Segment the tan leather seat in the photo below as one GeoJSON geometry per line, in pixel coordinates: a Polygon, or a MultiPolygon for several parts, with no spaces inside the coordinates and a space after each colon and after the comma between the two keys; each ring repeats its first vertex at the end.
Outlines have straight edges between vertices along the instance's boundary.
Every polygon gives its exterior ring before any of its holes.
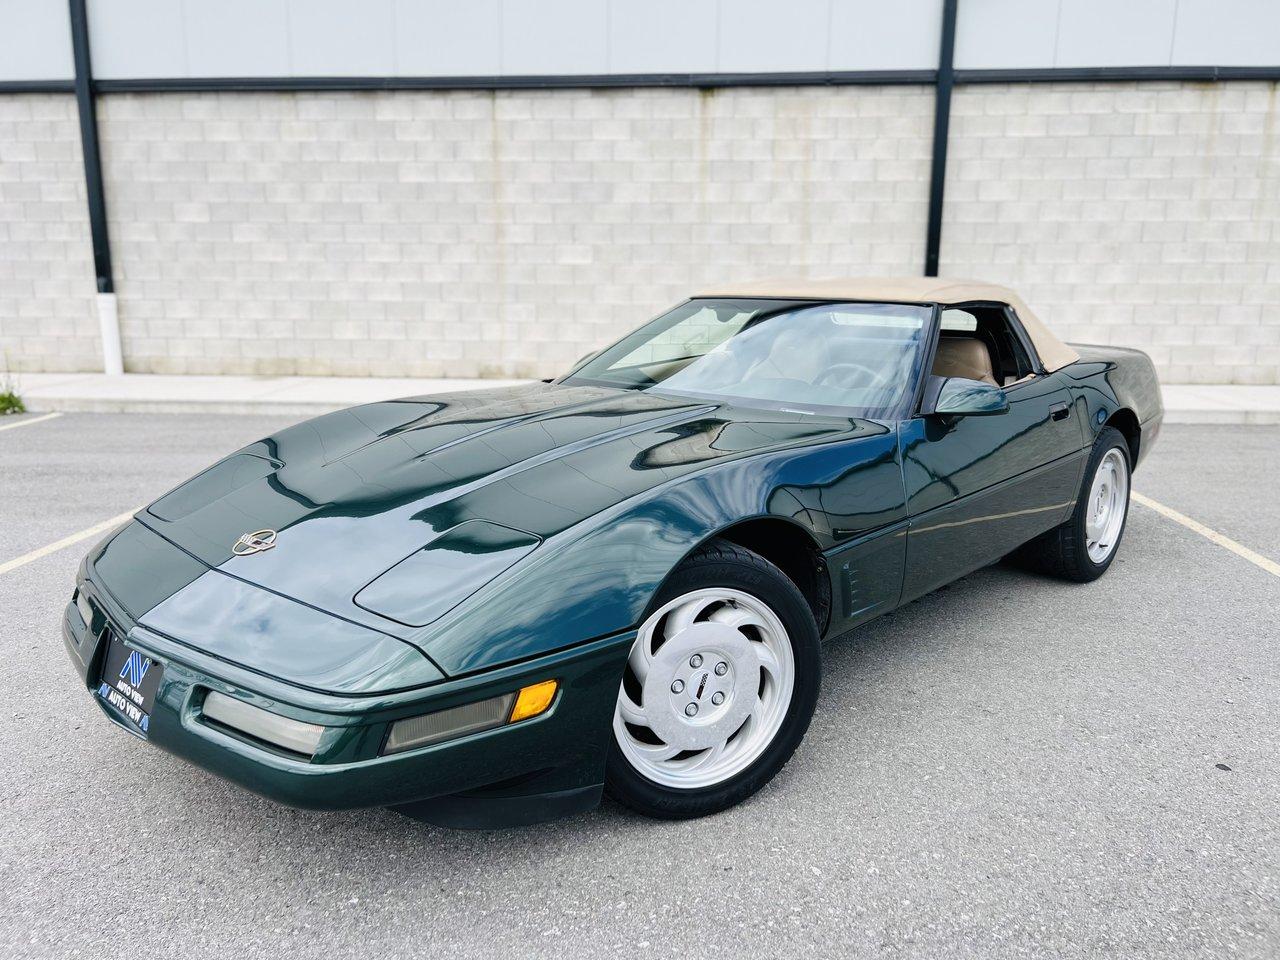
{"type": "Polygon", "coordinates": [[[933,375],[941,377],[956,377],[983,381],[992,385],[997,385],[989,351],[980,340],[964,337],[945,337],[939,340],[933,368],[933,375]]]}

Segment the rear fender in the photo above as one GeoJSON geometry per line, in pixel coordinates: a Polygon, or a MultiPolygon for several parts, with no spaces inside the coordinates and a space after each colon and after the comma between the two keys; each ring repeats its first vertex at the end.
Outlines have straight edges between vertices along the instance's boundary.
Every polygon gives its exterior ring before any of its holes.
{"type": "Polygon", "coordinates": [[[1131,411],[1138,423],[1139,434],[1138,455],[1135,468],[1143,462],[1158,436],[1164,411],[1159,381],[1152,360],[1141,351],[1124,348],[1072,344],[1081,356],[1081,360],[1063,369],[1077,409],[1082,409],[1082,422],[1088,442],[1092,442],[1113,417],[1120,411],[1131,411]]]}

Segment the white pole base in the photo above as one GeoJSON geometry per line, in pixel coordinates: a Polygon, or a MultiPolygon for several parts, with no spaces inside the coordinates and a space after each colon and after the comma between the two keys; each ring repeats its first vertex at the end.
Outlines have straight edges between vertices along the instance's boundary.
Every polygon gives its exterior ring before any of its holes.
{"type": "Polygon", "coordinates": [[[98,293],[97,298],[97,307],[102,345],[104,374],[116,376],[124,373],[116,294],[112,293],[98,293]]]}

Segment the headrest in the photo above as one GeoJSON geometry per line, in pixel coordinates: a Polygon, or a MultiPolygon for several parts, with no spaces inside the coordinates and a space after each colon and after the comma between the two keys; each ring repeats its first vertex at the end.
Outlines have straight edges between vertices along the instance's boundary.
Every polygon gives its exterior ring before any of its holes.
{"type": "Polygon", "coordinates": [[[979,340],[967,337],[945,337],[939,340],[933,371],[934,375],[942,377],[954,377],[978,380],[996,385],[990,354],[985,344],[979,340]]]}

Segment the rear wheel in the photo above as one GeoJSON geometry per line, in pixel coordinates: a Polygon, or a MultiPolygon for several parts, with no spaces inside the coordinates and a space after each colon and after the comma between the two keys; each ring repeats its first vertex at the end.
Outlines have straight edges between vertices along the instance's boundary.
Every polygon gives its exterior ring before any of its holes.
{"type": "Polygon", "coordinates": [[[1129,447],[1123,435],[1114,428],[1106,427],[1099,433],[1086,469],[1081,492],[1071,516],[1067,521],[1030,542],[1014,554],[1014,559],[1026,566],[1079,582],[1087,582],[1097,579],[1108,569],[1116,554],[1125,529],[1130,498],[1130,476],[1129,447]]]}
{"type": "Polygon", "coordinates": [[[616,799],[648,816],[686,818],[712,813],[738,803],[767,783],[789,759],[807,728],[815,706],[820,680],[820,655],[817,629],[812,613],[796,586],[775,566],[751,551],[718,541],[688,560],[671,576],[637,634],[621,684],[613,724],[613,743],[606,771],[606,791],[616,799]]]}

